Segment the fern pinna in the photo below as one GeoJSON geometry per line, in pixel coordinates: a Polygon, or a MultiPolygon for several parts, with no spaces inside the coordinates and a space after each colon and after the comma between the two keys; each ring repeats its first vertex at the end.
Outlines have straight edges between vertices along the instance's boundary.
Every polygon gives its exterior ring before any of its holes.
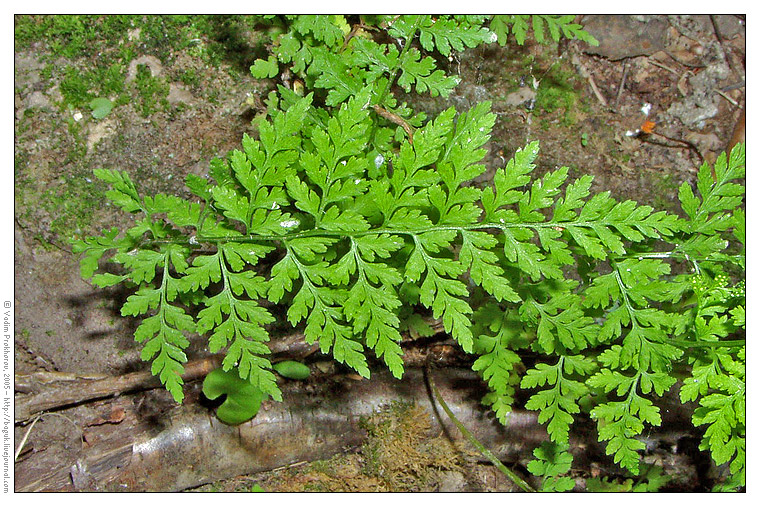
{"type": "MultiPolygon", "coordinates": [[[[505,423],[517,388],[531,392],[525,408],[537,411],[559,453],[557,459],[544,447],[531,466],[546,476],[547,489],[570,489],[574,481],[551,476],[569,471],[568,441],[571,424],[583,409],[598,423],[598,436],[619,465],[638,474],[644,428],[661,424],[660,410],[654,401],[677,383],[676,362],[692,365],[679,394],[684,401],[699,401],[693,424],[707,426],[703,444],[718,464],[731,462],[732,486],[744,484],[744,341],[729,339],[744,327],[744,285],[731,283],[731,266],[743,271],[744,216],[739,208],[743,201],[744,150],[741,146],[715,163],[715,179],[708,164],[700,169],[696,192],[685,182],[678,193],[686,218],[592,191],[590,174],[568,182],[568,167],[532,176],[540,145],[533,141],[493,174],[492,183],[479,188],[471,183],[486,171],[483,160],[495,117],[486,101],[459,115],[452,107],[426,123],[396,102],[388,87],[405,55],[420,63],[419,55],[407,46],[371,58],[370,43],[358,38],[344,59],[317,49],[302,58],[325,70],[313,84],[330,90],[325,101],[334,111],[313,107],[311,93],[303,98],[281,87],[281,101],[270,96],[269,120],[258,121],[258,140],[245,135],[241,149],[211,163],[210,180],[191,175],[185,181],[194,199],[163,195],[142,198],[126,172],[97,170],[96,175],[112,186],[106,195],[125,211],[140,218],[122,235],[116,227],[96,237],[74,240],[83,275],[101,288],[125,282],[137,288],[120,310],[124,316],[144,316],[134,336],[143,346],[142,355],[179,403],[183,398],[182,374],[188,333],[208,334],[211,352],[226,351],[222,369],[236,372],[267,396],[282,399],[269,358],[267,326],[276,319],[260,301],[279,303],[292,326],[304,325],[305,340],[369,379],[368,353],[378,357],[398,379],[404,371],[401,331],[411,319],[410,309],[429,311],[468,354],[490,390],[483,401],[505,423]],[[393,131],[382,114],[393,108],[410,122],[393,131]],[[96,272],[102,257],[122,266],[119,274],[96,272]],[[340,66],[355,65],[352,74],[334,70],[340,66]]],[[[472,45],[493,35],[478,28],[458,42],[439,34],[421,19],[405,24],[403,19],[391,28],[409,37],[420,31],[422,44],[472,45]]],[[[446,94],[456,83],[436,79],[428,68],[414,79],[412,64],[399,75],[399,85],[446,94]]],[[[288,62],[302,46],[283,36],[276,58],[288,62]]],[[[265,75],[278,64],[274,56],[251,70],[265,75]]]]}

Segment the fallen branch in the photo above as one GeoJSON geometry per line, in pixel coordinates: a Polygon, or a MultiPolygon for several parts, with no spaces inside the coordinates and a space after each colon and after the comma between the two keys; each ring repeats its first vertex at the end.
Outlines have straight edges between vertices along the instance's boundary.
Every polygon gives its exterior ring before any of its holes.
{"type": "MultiPolygon", "coordinates": [[[[371,381],[357,380],[351,375],[315,376],[306,381],[282,382],[283,402],[266,401],[254,419],[239,426],[227,426],[216,419],[212,410],[200,404],[200,382],[187,385],[184,405],[172,405],[170,395],[162,390],[150,391],[156,403],[144,402],[149,393],[130,395],[68,410],[67,415],[82,419],[117,408],[125,409],[125,416],[119,423],[87,427],[81,449],[69,449],[69,455],[49,451],[29,452],[16,464],[15,481],[17,491],[179,491],[223,479],[270,470],[296,463],[325,459],[361,444],[366,436],[359,420],[395,401],[417,404],[431,414],[432,432],[457,438],[458,432],[446,415],[440,417],[430,397],[420,368],[408,368],[402,380],[396,380],[387,372],[373,372],[371,381]]],[[[481,380],[473,371],[457,368],[446,368],[433,372],[436,387],[458,419],[479,441],[503,462],[512,466],[519,461],[524,466],[532,457],[532,450],[549,437],[534,412],[516,410],[509,417],[506,426],[499,424],[479,401],[485,392],[481,380]]],[[[571,451],[575,456],[574,467],[587,471],[593,468],[612,475],[619,472],[596,439],[593,424],[579,424],[571,436],[571,451]]],[[[652,428],[648,440],[666,442],[661,448],[673,448],[688,431],[688,415],[675,397],[667,403],[662,428],[652,428]]],[[[49,424],[47,430],[65,431],[67,427],[49,424]]]]}
{"type": "MultiPolygon", "coordinates": [[[[54,453],[32,452],[16,465],[16,491],[177,491],[237,475],[269,470],[299,462],[325,459],[361,443],[366,436],[359,424],[361,418],[394,401],[419,404],[433,413],[421,369],[409,369],[401,382],[386,372],[373,372],[372,381],[357,380],[353,374],[313,377],[307,381],[282,383],[284,402],[267,401],[253,420],[238,426],[227,426],[215,418],[213,410],[199,404],[199,382],[187,386],[184,405],[169,405],[147,411],[130,396],[98,402],[96,406],[70,409],[79,414],[108,411],[108,404],[118,403],[127,413],[119,424],[90,427],[85,435],[87,443],[67,460],[54,453]]],[[[514,460],[547,437],[533,413],[515,412],[508,428],[494,423],[478,401],[484,392],[477,376],[469,370],[448,369],[437,373],[437,384],[463,423],[468,425],[480,441],[514,460]]],[[[455,432],[450,420],[434,421],[434,431],[455,432]]],[[[158,394],[169,400],[168,394],[157,389],[158,394]]]]}
{"type": "MultiPolygon", "coordinates": [[[[97,400],[137,391],[161,387],[161,381],[149,371],[142,371],[113,377],[88,374],[81,375],[69,373],[51,372],[39,372],[15,375],[16,390],[22,392],[32,390],[38,391],[31,394],[19,395],[15,397],[15,411],[14,418],[17,423],[27,421],[43,412],[64,408],[90,401],[97,400]]],[[[186,383],[199,379],[220,366],[224,355],[222,354],[189,362],[185,366],[185,373],[181,376],[186,383]]]]}
{"type": "MultiPolygon", "coordinates": [[[[149,371],[136,372],[118,376],[108,376],[100,374],[84,374],[40,371],[29,374],[15,374],[15,391],[22,394],[15,396],[15,423],[27,422],[42,412],[57,410],[87,402],[111,397],[127,393],[161,387],[161,381],[149,371]]],[[[303,358],[318,350],[318,344],[305,344],[303,333],[297,332],[277,338],[270,343],[270,351],[276,355],[283,355],[289,358],[303,358]]],[[[211,371],[221,366],[225,354],[221,353],[204,358],[191,361],[186,364],[182,379],[186,383],[203,378],[211,371]]],[[[435,334],[443,330],[442,322],[431,319],[426,321],[435,334]]]]}

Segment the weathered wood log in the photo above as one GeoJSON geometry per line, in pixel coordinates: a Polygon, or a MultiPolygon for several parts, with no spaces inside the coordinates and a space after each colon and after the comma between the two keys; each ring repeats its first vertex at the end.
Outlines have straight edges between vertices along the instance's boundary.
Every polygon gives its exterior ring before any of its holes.
{"type": "MultiPolygon", "coordinates": [[[[39,372],[15,375],[15,391],[29,393],[16,396],[14,418],[17,423],[27,421],[42,412],[141,390],[157,388],[162,385],[158,377],[152,375],[150,371],[141,371],[118,376],[110,376],[90,374],[78,374],[55,372],[39,372]]],[[[201,378],[221,365],[223,354],[188,362],[185,366],[185,371],[182,377],[186,383],[201,378]]]]}
{"type": "MultiPolygon", "coordinates": [[[[170,398],[163,390],[150,391],[163,397],[164,407],[147,409],[136,399],[146,393],[95,402],[94,412],[105,412],[116,405],[126,413],[116,424],[84,425],[84,446],[62,462],[60,456],[46,456],[46,452],[32,452],[16,466],[16,491],[178,491],[226,478],[268,470],[298,462],[325,459],[361,443],[365,435],[359,424],[361,418],[394,401],[419,404],[430,413],[434,430],[459,438],[458,432],[435,403],[431,402],[422,369],[408,369],[400,382],[385,372],[373,373],[372,380],[358,380],[352,375],[318,377],[303,381],[285,382],[282,386],[284,402],[266,402],[253,420],[236,427],[227,426],[216,419],[212,410],[199,403],[199,382],[188,386],[186,402],[181,406],[171,405],[170,398]]],[[[486,446],[506,463],[527,462],[534,448],[548,437],[532,412],[514,411],[506,426],[501,426],[479,402],[484,393],[482,383],[474,373],[466,369],[447,368],[434,373],[436,385],[459,420],[486,446]]],[[[591,427],[580,424],[571,438],[571,450],[576,456],[575,466],[585,467],[605,456],[591,427]]],[[[676,403],[664,415],[663,427],[654,429],[649,439],[663,439],[673,446],[687,431],[668,421],[688,419],[676,403]]],[[[66,410],[76,417],[85,408],[81,406],[66,410]]]]}
{"type": "MultiPolygon", "coordinates": [[[[116,376],[41,371],[28,374],[15,374],[15,381],[16,398],[14,418],[16,423],[28,421],[40,413],[94,400],[101,399],[136,391],[161,387],[160,380],[149,371],[142,371],[116,376]]],[[[303,333],[298,332],[278,337],[268,345],[273,355],[284,355],[289,358],[303,358],[318,350],[319,344],[305,344],[303,333]]],[[[224,355],[220,353],[186,363],[182,378],[187,383],[204,377],[211,371],[221,365],[224,355]]],[[[428,319],[427,322],[436,334],[444,329],[440,320],[428,319]]]]}

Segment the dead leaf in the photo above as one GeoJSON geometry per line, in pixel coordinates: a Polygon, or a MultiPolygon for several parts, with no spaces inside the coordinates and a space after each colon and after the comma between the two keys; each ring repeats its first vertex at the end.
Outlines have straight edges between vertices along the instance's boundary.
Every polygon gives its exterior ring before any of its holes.
{"type": "Polygon", "coordinates": [[[86,424],[87,427],[94,426],[99,426],[105,424],[117,424],[121,422],[125,417],[126,413],[124,409],[120,407],[116,407],[107,415],[98,417],[86,424]]]}

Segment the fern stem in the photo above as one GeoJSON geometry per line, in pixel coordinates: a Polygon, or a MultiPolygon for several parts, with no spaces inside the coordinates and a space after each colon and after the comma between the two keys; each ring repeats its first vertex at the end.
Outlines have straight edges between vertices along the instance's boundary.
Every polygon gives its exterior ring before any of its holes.
{"type": "Polygon", "coordinates": [[[678,340],[670,340],[669,343],[682,348],[707,348],[730,347],[741,347],[746,345],[746,340],[741,339],[739,340],[725,340],[713,342],[703,341],[694,341],[694,342],[678,340]]]}
{"type": "Polygon", "coordinates": [[[430,369],[428,364],[427,375],[427,379],[431,389],[437,401],[441,405],[448,416],[459,430],[472,445],[498,469],[525,492],[537,492],[528,483],[514,472],[505,466],[496,456],[474,437],[470,431],[456,418],[452,411],[438,391],[432,378],[430,369]]]}
{"type": "MultiPolygon", "coordinates": [[[[516,223],[512,224],[492,223],[478,223],[466,225],[435,225],[428,227],[416,229],[405,229],[379,228],[360,231],[339,231],[317,230],[300,231],[291,234],[279,235],[256,235],[252,234],[243,236],[224,236],[210,237],[196,236],[195,241],[202,243],[236,242],[241,243],[260,241],[285,241],[293,239],[324,236],[337,237],[360,237],[372,234],[383,234],[415,236],[430,232],[437,232],[449,230],[458,232],[488,229],[498,229],[503,230],[515,228],[522,228],[543,229],[556,227],[558,223],[549,222],[545,223],[516,223]]],[[[152,240],[147,244],[164,244],[169,243],[188,244],[189,240],[184,239],[180,240],[172,239],[170,240],[152,240]]],[[[592,223],[584,222],[571,223],[565,222],[559,225],[566,226],[591,227],[592,223]]]]}

